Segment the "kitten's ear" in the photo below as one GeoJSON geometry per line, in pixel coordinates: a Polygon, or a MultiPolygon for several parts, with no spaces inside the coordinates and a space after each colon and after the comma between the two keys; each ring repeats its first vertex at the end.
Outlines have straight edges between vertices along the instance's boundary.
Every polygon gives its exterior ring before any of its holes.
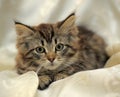
{"type": "Polygon", "coordinates": [[[28,36],[34,33],[34,29],[33,28],[21,23],[15,22],[15,26],[16,30],[18,36],[28,36]]]}
{"type": "Polygon", "coordinates": [[[75,24],[75,14],[73,13],[69,15],[66,19],[61,22],[59,26],[60,30],[66,30],[73,27],[75,24]]]}

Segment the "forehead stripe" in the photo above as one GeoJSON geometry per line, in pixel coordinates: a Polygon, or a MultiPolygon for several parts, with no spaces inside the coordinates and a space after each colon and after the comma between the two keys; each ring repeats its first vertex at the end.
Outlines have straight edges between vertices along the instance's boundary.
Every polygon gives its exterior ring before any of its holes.
{"type": "Polygon", "coordinates": [[[54,35],[54,30],[52,25],[51,28],[52,29],[51,32],[51,40],[54,35]]]}
{"type": "Polygon", "coordinates": [[[48,26],[50,27],[48,29],[47,26],[43,28],[41,29],[43,30],[39,31],[39,32],[42,37],[47,41],[45,42],[51,43],[52,41],[52,39],[54,35],[54,31],[52,26],[48,26]]]}

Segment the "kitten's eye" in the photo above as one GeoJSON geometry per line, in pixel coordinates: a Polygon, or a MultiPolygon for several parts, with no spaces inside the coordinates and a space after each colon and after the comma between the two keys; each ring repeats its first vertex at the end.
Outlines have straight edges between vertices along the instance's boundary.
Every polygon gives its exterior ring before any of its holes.
{"type": "Polygon", "coordinates": [[[62,43],[60,43],[56,45],[55,50],[58,51],[59,51],[63,50],[64,46],[62,43]]]}
{"type": "Polygon", "coordinates": [[[37,53],[44,53],[45,51],[46,50],[42,47],[38,47],[35,49],[37,53]]]}

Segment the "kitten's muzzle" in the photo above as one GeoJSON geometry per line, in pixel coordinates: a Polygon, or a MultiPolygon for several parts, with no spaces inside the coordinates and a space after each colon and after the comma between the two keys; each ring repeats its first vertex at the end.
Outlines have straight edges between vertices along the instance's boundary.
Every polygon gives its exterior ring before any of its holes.
{"type": "Polygon", "coordinates": [[[50,52],[48,53],[47,54],[47,58],[52,64],[54,60],[55,60],[56,56],[57,55],[53,52],[50,52]]]}

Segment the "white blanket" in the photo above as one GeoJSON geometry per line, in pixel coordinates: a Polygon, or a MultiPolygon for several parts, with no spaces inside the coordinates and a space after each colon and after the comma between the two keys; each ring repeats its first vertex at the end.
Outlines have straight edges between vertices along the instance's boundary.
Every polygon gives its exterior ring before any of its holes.
{"type": "Polygon", "coordinates": [[[0,97],[120,97],[120,65],[109,68],[96,70],[88,71],[77,73],[69,77],[62,80],[57,81],[51,84],[49,88],[43,91],[37,90],[38,82],[38,78],[35,72],[29,72],[27,73],[22,75],[18,75],[13,71],[6,71],[0,72],[0,97]]]}
{"type": "Polygon", "coordinates": [[[120,56],[120,52],[119,54],[120,49],[119,44],[115,46],[112,44],[119,43],[120,43],[120,26],[119,28],[120,22],[120,16],[119,12],[120,6],[119,7],[120,1],[118,0],[63,0],[10,0],[0,0],[0,17],[1,15],[0,22],[0,65],[0,97],[120,97],[120,61],[119,62],[120,56]],[[76,18],[77,16],[76,24],[80,25],[83,24],[87,26],[89,28],[96,31],[97,32],[105,38],[107,43],[108,43],[108,52],[111,57],[110,58],[106,64],[106,67],[110,67],[112,68],[108,68],[96,70],[81,72],[62,80],[54,82],[55,83],[51,84],[49,88],[44,91],[38,91],[37,88],[38,84],[38,80],[37,76],[35,72],[29,72],[25,74],[21,75],[17,75],[13,69],[12,68],[14,67],[15,63],[14,59],[15,59],[16,52],[15,45],[15,30],[13,20],[16,20],[26,24],[36,25],[42,22],[55,22],[59,20],[63,19],[71,12],[76,8],[77,5],[78,7],[76,11],[76,18]],[[114,46],[112,47],[109,45],[113,45],[114,46]]]}

